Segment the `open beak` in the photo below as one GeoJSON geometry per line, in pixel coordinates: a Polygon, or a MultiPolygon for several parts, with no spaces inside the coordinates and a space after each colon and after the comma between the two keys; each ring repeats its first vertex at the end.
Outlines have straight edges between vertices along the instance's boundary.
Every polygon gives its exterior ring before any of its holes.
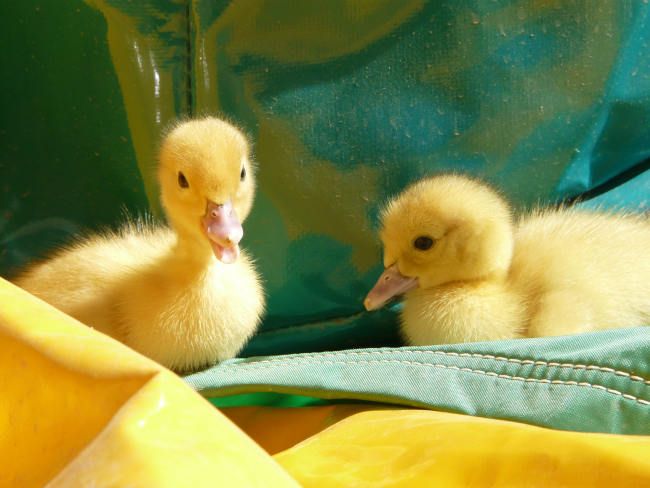
{"type": "Polygon", "coordinates": [[[202,225],[205,232],[210,241],[215,257],[227,265],[233,263],[237,260],[240,251],[238,244],[243,236],[243,229],[231,201],[229,200],[222,204],[217,204],[208,200],[205,214],[202,219],[202,225]]]}
{"type": "Polygon", "coordinates": [[[367,295],[364,301],[364,306],[369,312],[380,308],[393,297],[404,293],[417,287],[418,283],[417,278],[407,277],[403,276],[399,271],[396,263],[385,269],[370,292],[367,295]]]}

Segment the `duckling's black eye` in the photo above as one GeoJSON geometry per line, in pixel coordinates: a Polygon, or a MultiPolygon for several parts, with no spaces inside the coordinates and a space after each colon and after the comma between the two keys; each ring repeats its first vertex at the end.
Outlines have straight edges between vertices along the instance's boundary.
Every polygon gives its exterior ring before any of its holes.
{"type": "Polygon", "coordinates": [[[246,176],[246,171],[245,167],[242,167],[240,175],[240,181],[244,181],[244,180],[246,176]]]}
{"type": "Polygon", "coordinates": [[[181,188],[189,188],[189,183],[186,178],[182,172],[179,172],[178,175],[178,183],[181,188]]]}
{"type": "Polygon", "coordinates": [[[435,241],[431,238],[427,236],[419,236],[414,240],[413,245],[416,249],[420,250],[425,251],[429,249],[433,246],[434,242],[435,241]]]}

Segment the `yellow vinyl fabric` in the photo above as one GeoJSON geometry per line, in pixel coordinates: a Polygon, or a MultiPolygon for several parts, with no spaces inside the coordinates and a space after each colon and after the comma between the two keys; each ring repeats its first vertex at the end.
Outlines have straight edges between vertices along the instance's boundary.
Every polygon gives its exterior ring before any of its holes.
{"type": "Polygon", "coordinates": [[[567,432],[530,426],[525,424],[427,410],[398,408],[380,404],[338,404],[298,408],[248,407],[225,408],[225,416],[170,372],[107,337],[88,328],[0,278],[0,460],[0,486],[35,487],[99,486],[103,487],[300,486],[314,487],[481,486],[645,486],[650,485],[650,437],[567,432]]]}
{"type": "Polygon", "coordinates": [[[217,410],[187,386],[175,375],[113,340],[86,327],[0,278],[0,486],[25,488],[46,486],[57,487],[84,486],[111,487],[170,487],[235,486],[286,487],[299,486],[262,449],[217,410]]]}
{"type": "Polygon", "coordinates": [[[518,423],[423,410],[384,410],[358,413],[274,457],[305,487],[440,487],[463,486],[481,487],[506,486],[545,487],[650,486],[650,437],[578,433],[541,428],[518,423]]]}

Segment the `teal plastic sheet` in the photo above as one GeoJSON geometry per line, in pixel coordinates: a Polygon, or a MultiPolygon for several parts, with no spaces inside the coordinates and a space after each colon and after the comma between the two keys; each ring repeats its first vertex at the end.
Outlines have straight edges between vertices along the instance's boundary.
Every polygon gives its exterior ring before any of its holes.
{"type": "MultiPolygon", "coordinates": [[[[119,225],[126,213],[150,212],[161,219],[155,176],[155,157],[159,134],[176,116],[216,112],[235,121],[250,134],[259,166],[259,192],[252,215],[245,224],[244,245],[256,259],[267,288],[268,310],[262,329],[243,354],[270,354],[399,344],[394,309],[367,315],[360,303],[381,270],[381,253],[376,233],[378,208],[386,199],[420,176],[451,170],[481,175],[504,190],[519,209],[613,189],[646,169],[650,150],[650,4],[641,0],[497,0],[402,0],[303,2],[279,0],[215,1],[27,0],[0,5],[0,39],[4,58],[0,93],[0,274],[8,277],[21,266],[88,231],[119,225]]],[[[636,209],[647,199],[645,191],[618,192],[615,205],[636,209]]]]}

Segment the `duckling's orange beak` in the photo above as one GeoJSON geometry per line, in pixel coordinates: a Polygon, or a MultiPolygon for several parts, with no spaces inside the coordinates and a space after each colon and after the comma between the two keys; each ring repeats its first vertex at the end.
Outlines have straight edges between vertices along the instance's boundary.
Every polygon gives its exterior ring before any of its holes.
{"type": "Polygon", "coordinates": [[[400,295],[418,286],[417,278],[403,276],[398,270],[397,263],[385,269],[374,286],[365,298],[364,302],[365,310],[372,311],[382,307],[385,303],[395,296],[400,295]]]}
{"type": "Polygon", "coordinates": [[[222,204],[217,204],[211,201],[208,201],[205,214],[202,219],[202,224],[205,232],[210,241],[215,257],[224,263],[229,264],[234,263],[237,259],[239,255],[239,248],[238,244],[243,236],[243,229],[231,201],[229,200],[222,204]]]}

